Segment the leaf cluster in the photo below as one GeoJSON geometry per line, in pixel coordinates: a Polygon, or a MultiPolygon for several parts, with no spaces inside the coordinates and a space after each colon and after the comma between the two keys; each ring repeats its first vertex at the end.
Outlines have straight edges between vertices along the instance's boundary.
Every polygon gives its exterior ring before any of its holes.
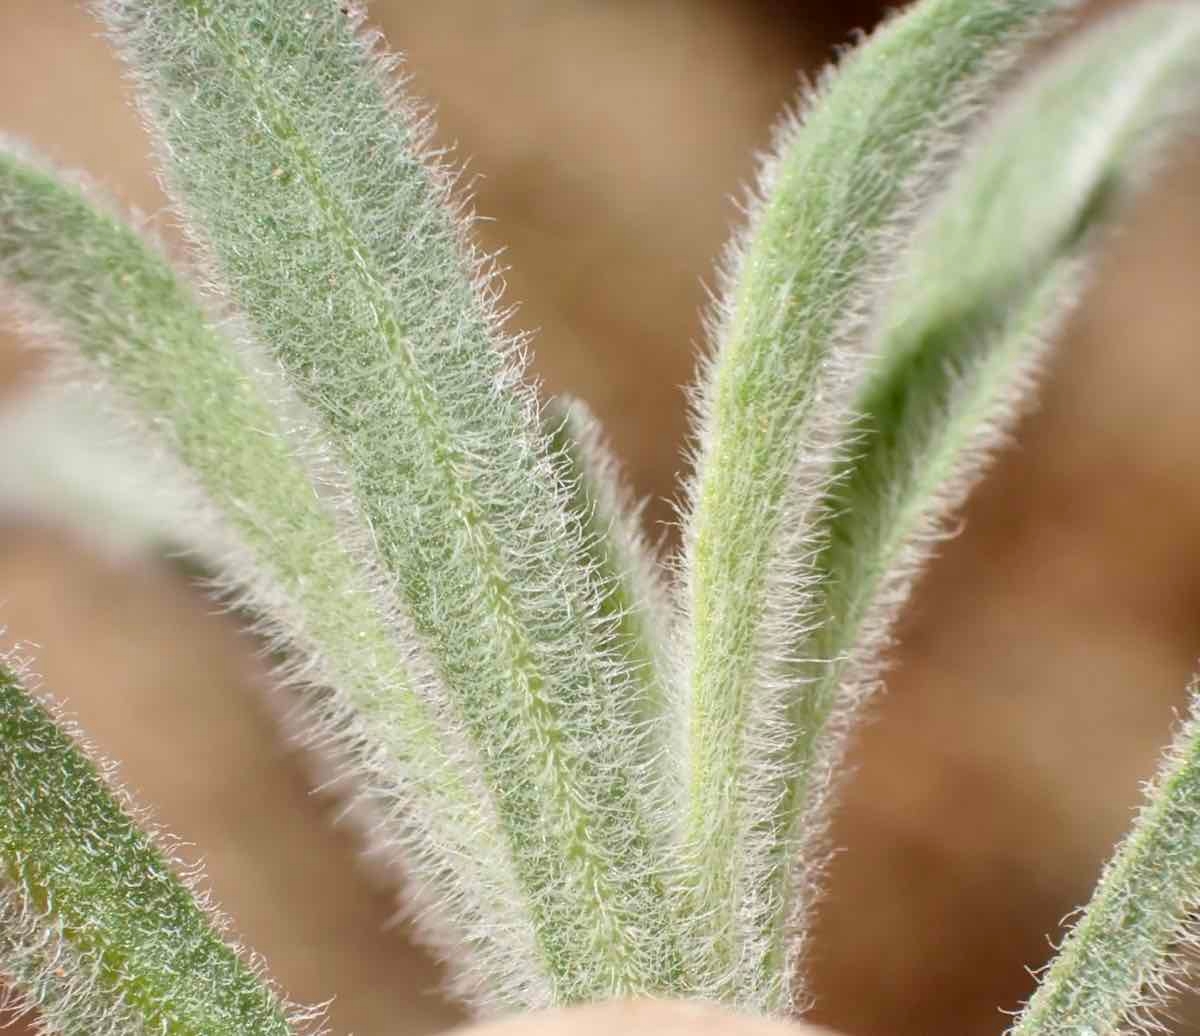
{"type": "MultiPolygon", "coordinates": [[[[525,373],[525,341],[507,331],[496,282],[429,127],[361,13],[331,0],[96,0],[94,8],[127,65],[193,256],[185,278],[143,229],[12,143],[0,144],[0,283],[20,320],[56,355],[61,376],[104,397],[132,438],[152,443],[154,481],[185,521],[168,535],[216,573],[212,592],[251,614],[304,707],[295,732],[346,778],[368,851],[391,865],[418,932],[448,960],[455,991],[482,1014],[630,996],[686,997],[776,1016],[803,1008],[806,937],[823,870],[830,795],[854,718],[877,687],[893,621],[952,514],[1028,401],[1043,355],[1123,197],[1141,183],[1200,100],[1200,10],[1185,3],[1148,3],[1083,34],[994,104],[1027,52],[1072,14],[1072,0],[922,0],[847,55],[782,123],[727,260],[694,398],[693,474],[682,495],[683,548],[668,562],[654,556],[594,419],[575,401],[542,402],[525,373]]],[[[287,1005],[170,868],[168,852],[37,697],[19,665],[0,662],[0,969],[53,1033],[283,1034],[316,1023],[287,1005]]],[[[1015,1029],[1022,1036],[1102,1033],[1133,1023],[1168,977],[1200,892],[1200,727],[1185,724],[1137,823],[1015,1029]]]]}

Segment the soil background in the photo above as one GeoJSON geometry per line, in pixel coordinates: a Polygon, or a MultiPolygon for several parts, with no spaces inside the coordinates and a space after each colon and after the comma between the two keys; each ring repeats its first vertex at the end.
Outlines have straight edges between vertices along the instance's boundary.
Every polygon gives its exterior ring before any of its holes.
{"type": "MultiPolygon", "coordinates": [[[[1001,1032],[1068,913],[1084,900],[1176,721],[1200,642],[1200,417],[1195,388],[1200,370],[1200,156],[1184,156],[1127,215],[1123,229],[1047,374],[1042,401],[979,489],[907,611],[887,690],[857,742],[836,825],[837,856],[814,944],[815,1019],[855,1036],[987,1036],[1001,1032]]],[[[536,367],[550,393],[567,390],[586,399],[603,419],[653,522],[668,517],[686,432],[683,395],[702,336],[700,317],[715,258],[738,217],[736,200],[777,112],[796,96],[799,70],[816,71],[856,26],[870,26],[881,12],[875,3],[530,0],[377,0],[371,12],[395,48],[406,51],[413,90],[436,106],[441,138],[468,162],[487,247],[502,247],[516,324],[536,330],[536,367]]],[[[257,644],[165,562],[101,557],[52,523],[0,526],[0,616],[10,640],[36,645],[37,667],[138,796],[207,863],[207,881],[239,932],[297,999],[330,1000],[334,1032],[373,1036],[431,1033],[461,1017],[437,995],[437,968],[407,941],[390,893],[356,863],[353,833],[333,823],[337,803],[310,791],[305,760],[278,739],[257,644]]],[[[114,61],[75,0],[5,0],[0,6],[0,125],[64,165],[87,170],[123,202],[157,214],[164,206],[114,61]]],[[[0,341],[0,390],[12,399],[36,376],[36,363],[16,337],[0,341]]],[[[1176,1031],[1193,1031],[1185,1004],[1176,1031]]]]}

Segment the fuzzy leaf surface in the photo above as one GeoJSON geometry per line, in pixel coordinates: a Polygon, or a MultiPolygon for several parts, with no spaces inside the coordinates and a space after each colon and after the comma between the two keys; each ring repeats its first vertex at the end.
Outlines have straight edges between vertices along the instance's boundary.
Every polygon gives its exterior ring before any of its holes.
{"type": "MultiPolygon", "coordinates": [[[[829,544],[820,562],[827,575],[814,632],[799,653],[816,661],[801,670],[807,689],[794,708],[796,779],[779,812],[798,837],[822,826],[823,796],[855,709],[879,681],[880,661],[892,623],[953,510],[960,504],[1030,397],[1048,341],[1075,300],[1090,258],[1120,196],[1143,181],[1183,119],[1200,117],[1200,10],[1188,4],[1150,4],[1101,25],[1032,78],[984,135],[923,226],[891,297],[881,311],[874,367],[856,402],[860,451],[842,465],[828,504],[829,544]]],[[[807,877],[797,869],[792,885],[802,887],[807,877]]]]}
{"type": "Polygon", "coordinates": [[[163,156],[167,178],[201,251],[319,422],[342,463],[396,593],[447,684],[454,709],[467,731],[510,850],[537,945],[536,973],[524,985],[498,986],[494,996],[506,1007],[539,1006],[539,975],[557,1004],[668,988],[675,972],[653,824],[642,800],[644,762],[628,693],[632,678],[602,614],[602,589],[580,563],[584,535],[555,476],[532,392],[522,381],[519,345],[501,332],[489,282],[465,241],[466,225],[450,202],[451,180],[427,151],[424,124],[390,82],[391,69],[352,9],[330,0],[107,0],[97,5],[132,71],[163,156]]]}
{"type": "Polygon", "coordinates": [[[168,507],[186,518],[172,531],[176,543],[197,550],[222,573],[221,588],[262,615],[264,631],[297,665],[289,674],[303,691],[301,735],[333,753],[341,769],[355,777],[355,792],[369,819],[368,845],[391,864],[401,855],[409,899],[427,937],[456,962],[455,982],[465,996],[528,980],[536,961],[504,839],[458,724],[441,705],[437,679],[418,651],[369,552],[370,529],[353,507],[338,499],[341,477],[329,463],[311,463],[310,437],[301,414],[278,400],[201,309],[162,256],[130,226],[91,201],[81,189],[7,148],[0,150],[0,289],[17,303],[18,315],[65,357],[65,376],[90,388],[106,384],[118,398],[116,417],[134,424],[135,449],[149,444],[175,462],[167,474],[168,507]],[[508,955],[492,953],[483,972],[478,957],[498,938],[508,955]]]}
{"type": "Polygon", "coordinates": [[[617,645],[637,680],[635,711],[642,725],[653,730],[650,751],[661,750],[667,737],[667,699],[671,680],[668,648],[674,624],[673,607],[668,587],[664,584],[661,563],[641,530],[640,514],[620,480],[619,464],[605,445],[601,427],[586,405],[576,399],[553,400],[547,416],[552,454],[561,481],[570,493],[573,512],[581,517],[585,537],[586,563],[596,574],[603,589],[601,611],[615,629],[617,645]]]}
{"type": "Polygon", "coordinates": [[[822,545],[821,500],[847,442],[849,408],[865,365],[860,340],[885,270],[881,268],[947,162],[959,149],[963,129],[1016,61],[1028,38],[1045,32],[1073,4],[1064,0],[927,0],[887,23],[821,83],[804,118],[786,123],[765,166],[748,233],[732,252],[713,354],[699,392],[697,470],[685,517],[684,577],[688,617],[682,646],[688,747],[682,764],[685,799],[686,914],[697,921],[691,935],[693,983],[707,995],[776,1013],[797,1006],[796,966],[785,950],[791,905],[787,864],[803,847],[777,813],[795,774],[796,646],[808,628],[818,575],[815,559],[822,545]]]}
{"type": "Polygon", "coordinates": [[[0,995],[0,1010],[6,1016],[29,1021],[40,1036],[149,1036],[142,1018],[121,999],[113,996],[86,955],[78,953],[46,918],[30,908],[25,892],[6,880],[0,882],[0,979],[6,987],[0,995]]]}
{"type": "MultiPolygon", "coordinates": [[[[1120,197],[1144,181],[1175,134],[1200,117],[1200,8],[1181,4],[1148,4],[1099,25],[1034,75],[980,140],[924,226],[892,297],[881,312],[878,359],[859,399],[863,451],[845,466],[833,494],[826,605],[806,654],[834,661],[814,675],[798,712],[797,728],[813,732],[802,746],[812,775],[834,764],[849,710],[878,679],[878,659],[895,613],[909,593],[917,569],[1027,399],[1048,338],[1077,294],[1078,283],[1120,197]]],[[[1120,1030],[1162,970],[1188,910],[1196,906],[1200,816],[1196,794],[1196,718],[1185,727],[1137,826],[1106,873],[1089,910],[1051,968],[1016,1031],[1025,1036],[1086,1036],[1120,1030]]],[[[812,824],[814,781],[796,784],[802,801],[796,824],[812,824]]]]}
{"type": "Polygon", "coordinates": [[[57,1014],[67,1033],[117,1034],[132,1017],[143,1031],[181,1036],[286,1036],[293,1031],[282,1005],[264,982],[219,937],[190,891],[171,872],[165,859],[118,804],[94,767],[37,701],[25,691],[13,670],[0,662],[0,918],[13,925],[0,940],[0,969],[16,980],[29,999],[47,1007],[51,1020],[57,1014]],[[47,953],[57,942],[70,952],[47,953]]]}

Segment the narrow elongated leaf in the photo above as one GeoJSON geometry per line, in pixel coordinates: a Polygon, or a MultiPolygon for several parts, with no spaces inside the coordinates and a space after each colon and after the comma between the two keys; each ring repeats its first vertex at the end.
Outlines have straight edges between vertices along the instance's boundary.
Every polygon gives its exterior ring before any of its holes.
{"type": "MultiPolygon", "coordinates": [[[[204,255],[318,420],[351,475],[351,486],[397,593],[448,683],[454,707],[469,732],[509,844],[553,1001],[564,1002],[665,988],[674,980],[673,957],[653,830],[642,801],[644,757],[628,693],[632,678],[604,621],[600,589],[580,563],[584,536],[554,475],[532,393],[521,382],[519,346],[500,331],[488,281],[464,241],[464,226],[449,203],[450,179],[426,153],[422,124],[389,83],[390,70],[345,4],[322,0],[106,0],[96,5],[128,63],[163,154],[167,180],[204,255]]],[[[537,997],[518,988],[509,1001],[529,1006],[537,997]]]]}
{"type": "Polygon", "coordinates": [[[574,512],[582,517],[585,534],[586,558],[603,589],[602,612],[615,629],[617,645],[632,670],[637,686],[635,711],[641,723],[655,731],[650,746],[651,752],[664,750],[667,694],[671,681],[668,648],[674,624],[671,601],[658,557],[645,540],[638,511],[620,482],[618,464],[604,444],[601,427],[586,406],[579,399],[555,400],[548,412],[554,463],[572,498],[574,512]]]}
{"type": "Polygon", "coordinates": [[[1176,979],[1187,974],[1186,956],[1196,949],[1195,916],[1200,907],[1200,716],[1196,689],[1193,685],[1190,716],[1173,741],[1157,778],[1147,789],[1145,802],[1133,827],[1107,865],[1089,903],[1042,977],[1037,991],[1010,1032],[1011,1036],[1070,1036],[1158,1029],[1151,1021],[1153,1010],[1161,1008],[1176,979]]]}
{"type": "Polygon", "coordinates": [[[426,934],[454,963],[456,985],[472,1000],[507,996],[549,1000],[509,852],[472,754],[438,687],[369,552],[370,528],[344,492],[345,475],[307,448],[314,442],[294,404],[247,368],[224,335],[216,332],[162,257],[123,222],[88,201],[83,192],[9,150],[0,148],[0,288],[55,348],[71,350],[66,370],[89,387],[106,382],[136,419],[134,450],[150,444],[180,463],[165,474],[171,507],[185,518],[173,532],[177,545],[200,548],[223,574],[224,588],[262,615],[264,630],[293,661],[308,713],[299,733],[334,751],[341,766],[357,777],[356,792],[369,820],[369,846],[390,864],[401,854],[410,899],[426,934]]]}
{"type": "MultiPolygon", "coordinates": [[[[824,792],[854,709],[875,685],[890,626],[951,510],[958,505],[1028,397],[1047,340],[1074,299],[1088,257],[1122,190],[1141,181],[1182,117],[1200,118],[1200,10],[1189,4],[1151,4],[1112,21],[1086,36],[1023,89],[953,180],[919,235],[895,290],[880,314],[876,364],[857,401],[861,451],[841,467],[829,504],[831,542],[820,563],[826,572],[825,597],[799,655],[821,661],[798,667],[807,689],[793,711],[797,737],[789,750],[796,776],[778,815],[799,845],[821,828],[824,792]]],[[[802,907],[808,875],[797,869],[791,880],[802,907]]]]}
{"type": "Polygon", "coordinates": [[[957,147],[965,124],[1014,63],[1024,42],[1074,5],[1056,0],[926,0],[884,26],[823,83],[805,120],[787,123],[767,164],[749,232],[732,257],[715,350],[701,388],[697,469],[686,516],[684,570],[688,623],[683,644],[688,742],[684,769],[688,890],[684,912],[695,919],[693,981],[705,994],[771,1011],[788,1010],[800,996],[784,948],[789,906],[785,864],[796,848],[778,817],[779,804],[795,777],[793,704],[799,692],[794,654],[811,615],[821,537],[819,505],[845,437],[848,410],[864,364],[858,341],[884,272],[880,265],[957,147]]]}
{"type": "Polygon", "coordinates": [[[0,922],[0,970],[13,980],[32,1006],[45,1008],[47,1022],[70,1036],[135,1032],[204,1036],[285,1036],[293,1031],[284,1006],[257,974],[217,934],[190,891],[173,876],[165,860],[113,797],[95,769],[37,701],[24,690],[12,668],[0,661],[0,922]]]}
{"type": "MultiPolygon", "coordinates": [[[[829,593],[810,654],[835,661],[814,677],[796,726],[813,732],[801,746],[809,772],[799,786],[797,825],[814,827],[822,774],[839,755],[839,726],[877,677],[877,657],[890,624],[945,516],[977,476],[989,449],[1010,425],[1037,367],[1043,341],[1068,303],[1082,264],[1121,189],[1140,181],[1178,119],[1200,115],[1200,10],[1181,5],[1147,5],[1095,30],[1032,81],[957,176],[923,232],[880,322],[880,360],[859,400],[865,449],[844,471],[832,506],[832,539],[826,559],[829,593]]],[[[1115,1032],[1180,924],[1183,904],[1194,902],[1195,828],[1193,724],[1185,731],[1173,765],[1129,842],[1106,876],[1093,908],[1019,1026],[1021,1034],[1115,1032]]]]}

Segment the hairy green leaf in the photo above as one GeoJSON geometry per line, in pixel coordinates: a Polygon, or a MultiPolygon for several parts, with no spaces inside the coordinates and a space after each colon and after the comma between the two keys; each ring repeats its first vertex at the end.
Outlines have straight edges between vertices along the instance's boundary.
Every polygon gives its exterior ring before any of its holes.
{"type": "Polygon", "coordinates": [[[12,667],[0,660],[0,934],[0,967],[30,1004],[45,1010],[45,1022],[68,1036],[104,1036],[138,1032],[190,1036],[284,1036],[294,1031],[284,1007],[260,977],[220,937],[190,891],[171,873],[166,859],[132,821],[94,767],[22,685],[12,667]]]}
{"type": "MultiPolygon", "coordinates": [[[[863,450],[841,470],[831,504],[831,543],[824,559],[828,593],[805,655],[830,661],[813,674],[795,721],[807,772],[797,786],[796,828],[814,827],[824,773],[836,762],[848,713],[878,679],[878,660],[890,623],[951,510],[962,498],[1026,398],[1046,340],[1071,300],[1085,261],[1119,194],[1142,181],[1182,116],[1200,116],[1200,10],[1185,4],[1150,4],[1103,24],[1039,73],[1016,97],[957,175],[920,234],[895,291],[879,317],[879,358],[858,400],[863,450]]],[[[1179,923],[1168,911],[1195,899],[1194,882],[1184,877],[1181,854],[1195,864],[1196,832],[1186,829],[1189,763],[1177,748],[1177,762],[1124,851],[1131,861],[1155,840],[1175,836],[1180,842],[1136,863],[1114,864],[1098,897],[1095,921],[1083,921],[1077,948],[1065,954],[1023,1025],[1024,1035],[1115,1032],[1179,923]],[[1126,907],[1144,894],[1146,911],[1117,922],[1115,897],[1128,896],[1126,907]],[[1157,866],[1172,868],[1172,879],[1160,882],[1157,866]]]]}
{"type": "Polygon", "coordinates": [[[603,442],[603,431],[589,410],[579,399],[554,400],[548,411],[552,455],[561,480],[571,494],[572,510],[583,519],[587,563],[603,588],[602,612],[615,629],[618,646],[638,681],[635,708],[639,722],[655,731],[650,750],[661,750],[665,741],[666,703],[671,678],[668,648],[674,623],[668,589],[664,584],[660,561],[645,540],[638,508],[633,505],[620,481],[618,464],[603,442]]]}
{"type": "Polygon", "coordinates": [[[137,419],[133,450],[150,442],[173,457],[186,475],[171,469],[143,480],[164,482],[171,507],[186,517],[173,532],[177,544],[198,548],[221,573],[223,589],[252,607],[291,665],[287,673],[301,687],[305,715],[298,733],[330,751],[353,776],[373,852],[394,867],[399,853],[410,902],[427,937],[456,962],[455,981],[465,995],[490,997],[506,983],[524,984],[527,998],[537,998],[536,958],[508,850],[459,720],[451,715],[430,665],[419,652],[369,551],[371,529],[341,488],[346,478],[316,452],[301,413],[218,333],[161,256],[126,224],[90,202],[83,192],[16,154],[0,147],[0,287],[49,343],[70,349],[66,373],[87,385],[108,384],[137,419]],[[507,950],[490,954],[483,969],[479,956],[497,939],[507,950]]]}
{"type": "MultiPolygon", "coordinates": [[[[839,468],[829,503],[829,544],[820,563],[827,574],[812,636],[800,647],[805,691],[794,707],[793,782],[778,817],[800,847],[823,827],[823,799],[854,710],[876,685],[891,623],[951,512],[961,501],[1028,398],[1046,343],[1074,299],[1088,260],[1121,192],[1141,182],[1184,115],[1200,116],[1200,10],[1188,4],[1149,4],[1100,27],[1035,76],[982,138],[922,228],[879,320],[874,366],[856,401],[860,450],[839,468]]],[[[813,852],[792,874],[789,894],[803,911],[813,852]]]]}
{"type": "Polygon", "coordinates": [[[684,571],[688,617],[683,662],[686,677],[685,846],[689,884],[684,911],[693,918],[693,982],[707,995],[778,1013],[796,1005],[796,962],[787,957],[788,865],[797,846],[777,810],[797,774],[793,704],[799,692],[795,648],[807,628],[818,574],[814,560],[820,549],[820,502],[845,439],[846,417],[864,364],[859,342],[883,272],[880,264],[914,220],[914,212],[957,151],[964,127],[1015,62],[1025,42],[1074,5],[1067,0],[926,0],[884,26],[823,83],[806,118],[786,123],[766,167],[749,231],[733,253],[714,354],[700,394],[697,471],[686,514],[684,571]]]}
{"type": "MultiPolygon", "coordinates": [[[[427,151],[424,124],[389,83],[391,67],[345,5],[326,0],[105,0],[97,5],[133,73],[164,160],[167,180],[210,267],[278,361],[350,474],[350,488],[408,616],[428,646],[474,747],[516,867],[538,952],[537,974],[549,981],[555,1003],[667,988],[675,973],[653,826],[643,801],[644,756],[628,690],[634,680],[604,619],[601,590],[580,562],[584,537],[554,473],[531,389],[523,385],[519,347],[500,330],[491,284],[465,241],[465,224],[450,202],[451,180],[427,151]]],[[[542,1001],[534,979],[491,989],[493,1003],[528,1007],[542,1001]]]]}

